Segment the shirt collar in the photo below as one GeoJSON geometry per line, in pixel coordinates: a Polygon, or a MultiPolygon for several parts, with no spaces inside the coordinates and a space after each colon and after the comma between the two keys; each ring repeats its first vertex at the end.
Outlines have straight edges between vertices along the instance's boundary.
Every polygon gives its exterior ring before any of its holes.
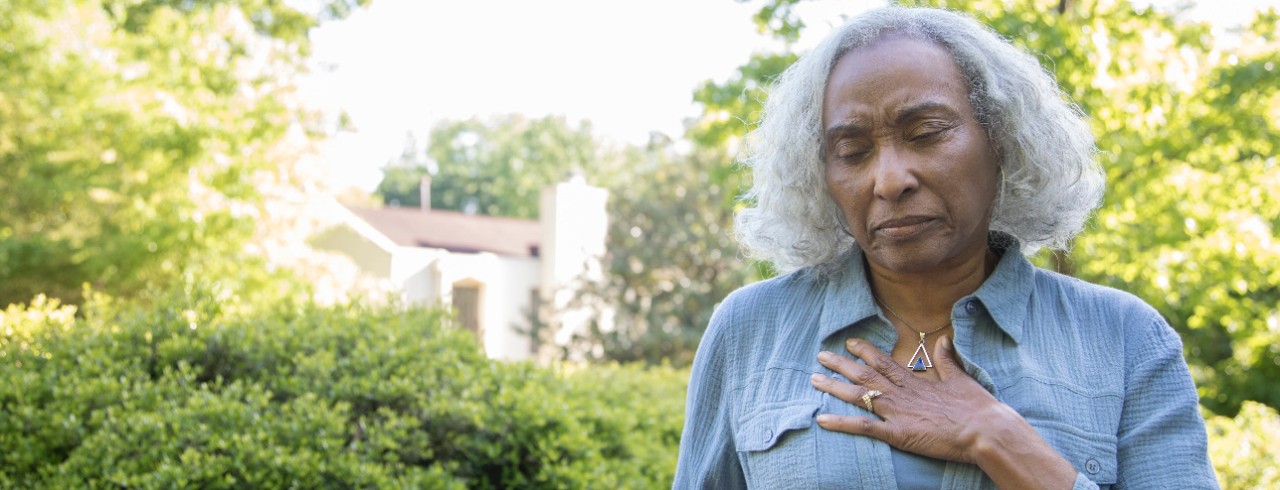
{"type": "MultiPolygon", "coordinates": [[[[990,315],[998,327],[1016,343],[1020,343],[1024,333],[1024,324],[1034,279],[1034,268],[1022,254],[1017,239],[1000,232],[992,232],[989,240],[993,249],[1000,257],[992,274],[970,298],[976,298],[990,315]]],[[[847,327],[879,314],[879,309],[872,297],[866,275],[863,254],[860,248],[855,245],[848,256],[843,271],[829,276],[819,321],[819,338],[824,339],[847,327]]]]}
{"type": "Polygon", "coordinates": [[[989,239],[992,249],[1001,256],[992,274],[972,296],[977,298],[999,328],[1016,343],[1020,343],[1025,333],[1025,322],[1028,312],[1028,307],[1034,284],[1034,267],[1021,252],[1021,245],[1014,237],[1001,232],[992,232],[989,239]]]}
{"type": "Polygon", "coordinates": [[[820,317],[819,338],[825,339],[846,327],[878,314],[879,310],[872,297],[866,275],[863,254],[860,248],[855,245],[846,258],[845,268],[829,277],[820,317]]]}

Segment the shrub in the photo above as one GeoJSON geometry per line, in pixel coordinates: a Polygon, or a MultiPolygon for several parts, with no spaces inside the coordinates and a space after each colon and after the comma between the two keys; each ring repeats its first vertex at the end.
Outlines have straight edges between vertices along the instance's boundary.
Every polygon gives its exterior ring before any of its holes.
{"type": "Polygon", "coordinates": [[[90,298],[83,313],[42,298],[0,313],[0,448],[0,488],[130,487],[273,488],[654,488],[670,486],[681,426],[687,370],[622,366],[541,366],[487,360],[470,334],[442,326],[444,315],[438,311],[394,306],[282,304],[253,308],[229,303],[215,291],[188,289],[121,306],[101,297],[90,298]]]}
{"type": "MultiPolygon", "coordinates": [[[[445,317],[439,310],[353,304],[334,308],[284,302],[261,308],[243,304],[220,292],[192,288],[120,304],[91,294],[83,312],[42,297],[0,312],[0,463],[0,488],[534,488],[667,488],[672,480],[681,427],[688,370],[630,365],[550,366],[489,361],[470,334],[441,326],[445,317]]],[[[1224,489],[1280,487],[1274,455],[1280,453],[1280,414],[1260,404],[1246,403],[1236,418],[1207,415],[1211,457],[1224,489]]]]}
{"type": "Polygon", "coordinates": [[[1223,489],[1271,489],[1280,488],[1280,469],[1277,465],[1277,457],[1280,453],[1280,440],[1276,436],[1280,431],[1280,415],[1276,410],[1258,402],[1245,402],[1236,417],[1214,416],[1206,417],[1210,444],[1210,455],[1223,489]]]}

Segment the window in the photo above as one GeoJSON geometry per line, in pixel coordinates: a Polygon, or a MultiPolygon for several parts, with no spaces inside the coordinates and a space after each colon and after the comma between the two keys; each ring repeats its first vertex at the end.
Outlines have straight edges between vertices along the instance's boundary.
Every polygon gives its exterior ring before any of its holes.
{"type": "Polygon", "coordinates": [[[457,316],[458,323],[463,327],[479,335],[480,331],[480,287],[476,285],[458,285],[454,284],[452,298],[452,305],[457,316]]]}

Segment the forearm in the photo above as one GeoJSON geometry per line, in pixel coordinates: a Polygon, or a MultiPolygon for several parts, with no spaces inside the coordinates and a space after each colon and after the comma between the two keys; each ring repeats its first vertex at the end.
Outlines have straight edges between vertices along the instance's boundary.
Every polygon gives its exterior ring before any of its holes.
{"type": "Polygon", "coordinates": [[[972,455],[976,464],[1002,489],[1067,489],[1074,487],[1078,474],[1074,467],[1034,430],[1024,418],[1007,405],[999,404],[985,420],[991,421],[974,430],[972,455]]]}

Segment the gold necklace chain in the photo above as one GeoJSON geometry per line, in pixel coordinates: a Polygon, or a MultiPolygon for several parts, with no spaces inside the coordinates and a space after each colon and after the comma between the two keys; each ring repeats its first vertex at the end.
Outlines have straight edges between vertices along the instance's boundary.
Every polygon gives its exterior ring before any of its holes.
{"type": "Polygon", "coordinates": [[[951,321],[948,322],[934,329],[927,332],[923,332],[910,324],[900,315],[899,315],[877,296],[873,294],[873,298],[876,302],[878,304],[909,328],[917,333],[921,335],[921,342],[923,342],[925,337],[930,334],[935,333],[951,325],[951,321]]]}

